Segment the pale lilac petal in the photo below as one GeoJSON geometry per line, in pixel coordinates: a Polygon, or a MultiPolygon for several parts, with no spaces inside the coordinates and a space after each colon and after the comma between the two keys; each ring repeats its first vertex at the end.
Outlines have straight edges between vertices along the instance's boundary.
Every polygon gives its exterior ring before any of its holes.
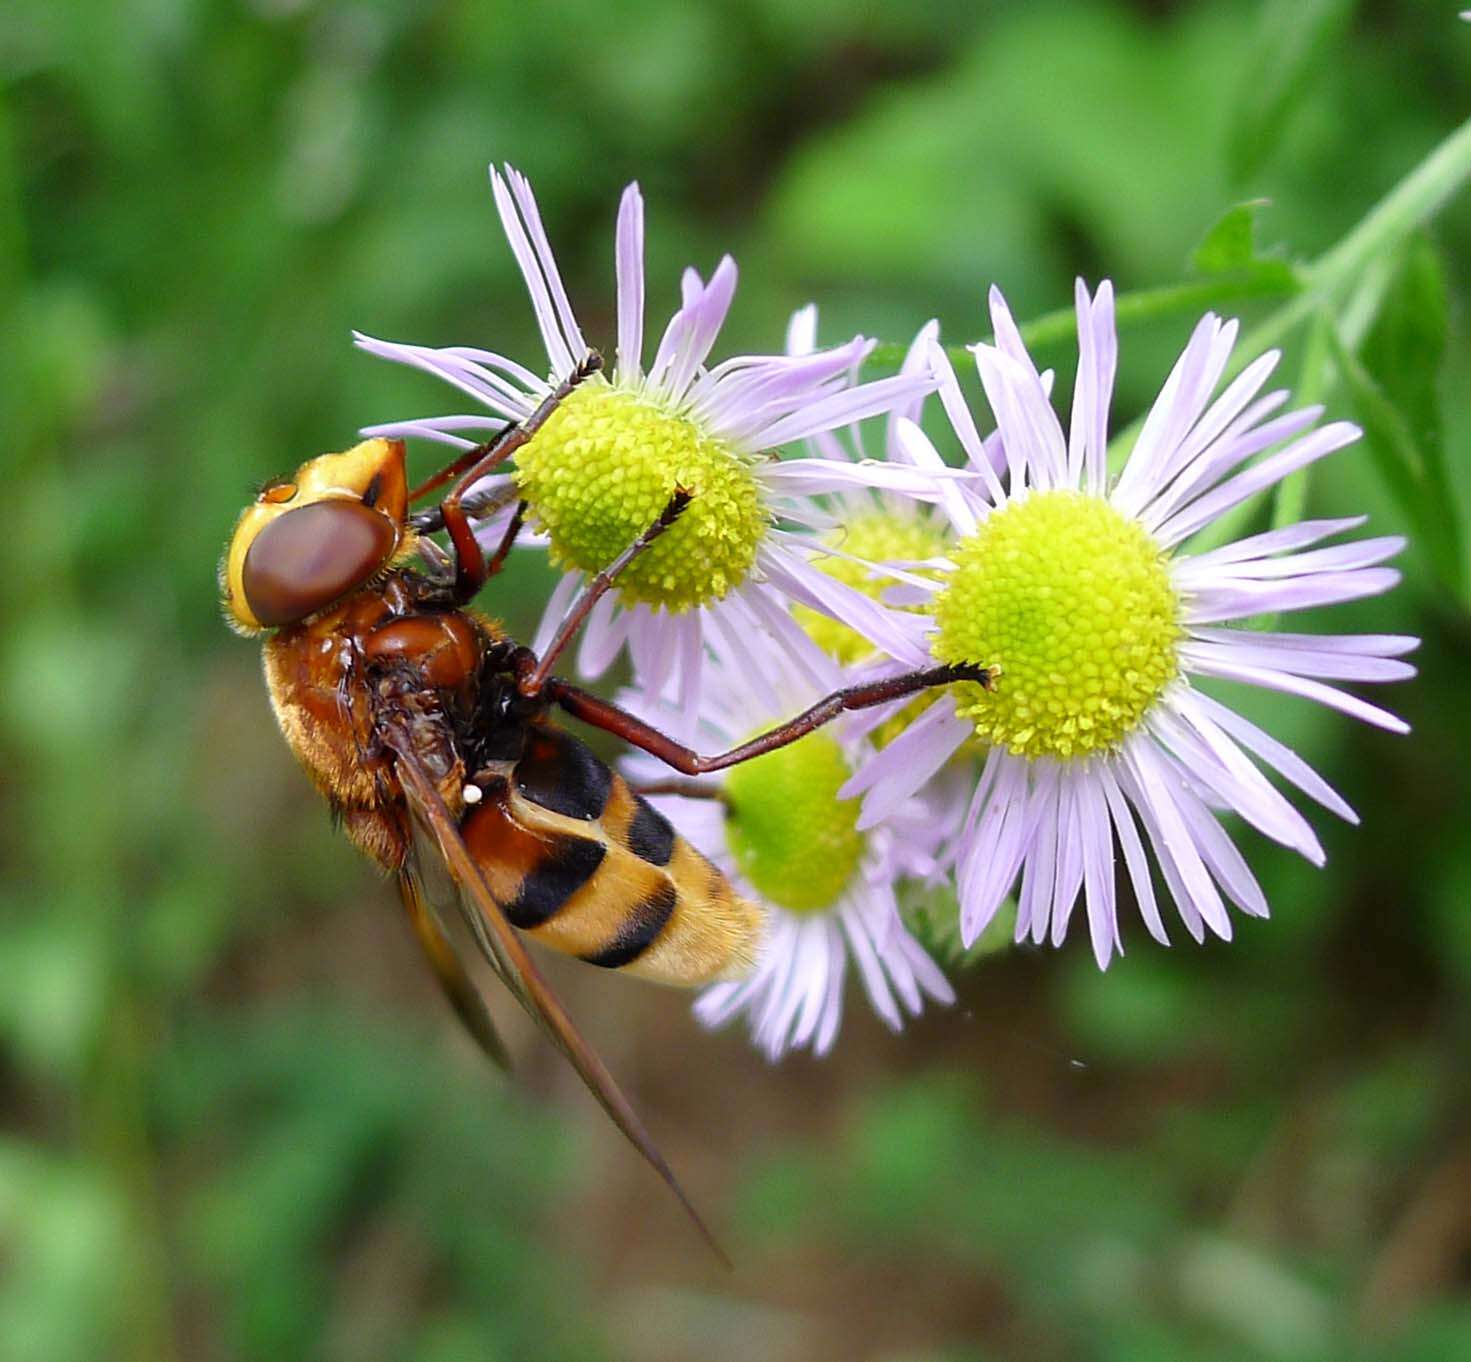
{"type": "MultiPolygon", "coordinates": [[[[474,448],[482,441],[463,438],[445,432],[443,419],[428,418],[426,419],[384,423],[377,425],[361,427],[359,432],[364,438],[407,439],[421,438],[447,445],[461,451],[474,448]]],[[[486,425],[495,424],[487,420],[486,425]]]]}
{"type": "Polygon", "coordinates": [[[1111,760],[1099,763],[1098,776],[1125,859],[1136,900],[1146,927],[1155,940],[1166,946],[1170,944],[1165,927],[1159,913],[1147,856],[1137,830],[1133,812],[1119,787],[1111,760]]]}
{"type": "Polygon", "coordinates": [[[1359,653],[1289,646],[1263,637],[1249,630],[1203,630],[1195,631],[1192,649],[1210,649],[1210,654],[1248,665],[1265,666],[1321,679],[1384,683],[1408,679],[1417,674],[1415,666],[1396,659],[1380,658],[1359,653]]]}
{"type": "Polygon", "coordinates": [[[929,656],[915,630],[924,628],[918,617],[887,609],[862,593],[820,572],[774,542],[766,541],[758,552],[758,562],[766,578],[791,599],[851,627],[898,661],[915,668],[927,665],[929,656]]]}
{"type": "Polygon", "coordinates": [[[1214,793],[1226,805],[1267,836],[1299,852],[1313,864],[1321,866],[1326,858],[1318,839],[1302,815],[1276,790],[1225,734],[1197,714],[1198,726],[1191,730],[1163,704],[1148,717],[1147,728],[1179,760],[1181,776],[1214,793]]]}
{"type": "MultiPolygon", "coordinates": [[[[908,462],[917,468],[937,473],[946,472],[946,466],[938,453],[920,428],[909,420],[897,421],[896,436],[898,445],[906,455],[908,462]]],[[[941,479],[938,483],[940,491],[940,505],[958,534],[962,536],[973,534],[978,526],[978,520],[961,488],[952,479],[941,479]]]]}
{"type": "Polygon", "coordinates": [[[1260,415],[1272,410],[1287,400],[1287,392],[1273,394],[1266,402],[1254,408],[1252,418],[1239,424],[1238,419],[1256,396],[1280,360],[1280,351],[1270,350],[1251,363],[1211,405],[1187,436],[1166,458],[1157,481],[1162,485],[1176,477],[1218,440],[1230,440],[1260,419],[1260,415]]]}
{"type": "MultiPolygon", "coordinates": [[[[1409,726],[1395,715],[1330,686],[1269,668],[1235,664],[1223,656],[1191,657],[1193,669],[1203,674],[1260,686],[1314,700],[1378,727],[1400,734],[1409,732],[1409,726]]],[[[1182,645],[1182,655],[1192,645],[1182,645]]]]}
{"type": "Polygon", "coordinates": [[[874,1009],[889,1029],[896,1032],[902,1028],[903,1019],[889,986],[888,980],[873,943],[856,915],[844,914],[842,923],[854,961],[858,968],[863,985],[874,1009]]]}
{"type": "Polygon", "coordinates": [[[751,434],[751,441],[762,448],[776,448],[808,437],[818,431],[852,423],[890,411],[893,407],[923,396],[934,388],[932,375],[898,375],[849,388],[794,411],[751,434]]]}
{"type": "MultiPolygon", "coordinates": [[[[972,730],[970,724],[945,707],[933,705],[891,742],[886,750],[894,752],[891,762],[902,774],[874,788],[865,800],[857,825],[860,832],[880,824],[926,783],[962,745],[972,730]]],[[[861,769],[838,793],[841,799],[857,798],[869,786],[861,769]]]]}
{"type": "Polygon", "coordinates": [[[1265,417],[1288,399],[1288,393],[1279,392],[1263,397],[1249,407],[1218,440],[1205,449],[1166,486],[1153,485],[1128,495],[1116,488],[1111,499],[1116,508],[1154,532],[1158,525],[1221,482],[1226,476],[1258,454],[1313,427],[1322,413],[1322,408],[1305,408],[1267,421],[1265,417]]]}
{"type": "Polygon", "coordinates": [[[1237,562],[1218,570],[1218,576],[1233,579],[1251,578],[1265,580],[1331,572],[1344,572],[1378,564],[1402,552],[1407,542],[1403,536],[1386,536],[1359,540],[1309,551],[1237,562]]]}
{"type": "Polygon", "coordinates": [[[1194,636],[1209,642],[1231,643],[1246,637],[1250,642],[1320,653],[1348,654],[1369,657],[1397,657],[1416,650],[1422,641],[1414,636],[1374,634],[1332,635],[1251,630],[1249,634],[1240,629],[1202,627],[1192,631],[1194,636]]]}
{"type": "Polygon", "coordinates": [[[493,192],[503,228],[531,296],[534,312],[554,375],[565,377],[586,352],[586,346],[568,308],[563,316],[566,297],[546,240],[538,209],[529,184],[508,165],[505,178],[492,166],[490,173],[493,192]]]}
{"type": "Polygon", "coordinates": [[[1281,776],[1321,805],[1353,824],[1360,822],[1352,808],[1315,770],[1283,744],[1223,704],[1197,691],[1191,690],[1183,702],[1209,718],[1255,756],[1276,770],[1281,776]]]}
{"type": "Polygon", "coordinates": [[[625,645],[632,616],[628,610],[621,609],[615,596],[607,593],[596,602],[583,627],[578,658],[579,671],[585,678],[596,679],[604,674],[625,645]]]}
{"type": "Polygon", "coordinates": [[[1159,527],[1155,537],[1166,547],[1174,545],[1216,519],[1230,508],[1278,482],[1297,470],[1355,441],[1361,433],[1358,427],[1348,422],[1334,422],[1231,478],[1209,493],[1201,497],[1159,527]]]}
{"type": "MultiPolygon", "coordinates": [[[[971,465],[984,479],[989,500],[994,506],[1004,502],[1004,493],[998,476],[1006,462],[997,463],[998,453],[1004,462],[1008,454],[1001,442],[992,445],[982,439],[960,389],[958,379],[946,352],[935,339],[929,347],[930,366],[938,381],[937,391],[945,411],[971,465]]],[[[1016,469],[1012,469],[1013,485],[1020,487],[1016,469]]],[[[934,461],[943,465],[938,453],[934,453],[934,461]]]]}
{"type": "Polygon", "coordinates": [[[1007,355],[989,345],[972,346],[985,393],[996,417],[1011,471],[1010,494],[1015,497],[1025,484],[1044,490],[1067,485],[1066,450],[1061,427],[1039,381],[1007,355]]]}
{"type": "Polygon", "coordinates": [[[1239,326],[1234,320],[1223,323],[1214,313],[1206,313],[1197,326],[1145,420],[1118,486],[1119,496],[1149,499],[1163,486],[1165,465],[1200,417],[1228,359],[1239,326]]]}
{"type": "MultiPolygon", "coordinates": [[[[710,281],[687,307],[690,317],[686,338],[671,363],[661,386],[672,401],[677,402],[683,398],[698,371],[708,357],[731,306],[739,272],[733,258],[726,254],[720,261],[710,281]]],[[[651,382],[658,381],[657,370],[651,370],[651,382]]]]}
{"type": "MultiPolygon", "coordinates": [[[[929,376],[933,382],[938,377],[932,363],[931,350],[938,344],[939,322],[933,319],[920,328],[906,353],[899,372],[902,377],[929,376]]],[[[885,435],[885,451],[890,459],[901,458],[896,445],[896,425],[901,418],[916,423],[921,420],[926,392],[917,392],[907,400],[897,404],[889,414],[885,435]]]]}
{"type": "Polygon", "coordinates": [[[996,349],[1013,361],[1028,378],[1041,386],[1043,382],[1027,349],[1008,305],[999,287],[994,284],[988,289],[988,308],[992,324],[996,349]]]}
{"type": "Polygon", "coordinates": [[[1249,536],[1199,555],[1178,554],[1172,559],[1171,569],[1176,578],[1192,578],[1198,573],[1205,573],[1242,561],[1300,549],[1347,530],[1358,528],[1367,523],[1368,516],[1361,516],[1304,521],[1290,526],[1249,536]]]}
{"type": "Polygon", "coordinates": [[[817,336],[818,310],[816,304],[810,303],[793,313],[789,321],[784,348],[787,354],[797,356],[809,355],[817,349],[817,336]]]}
{"type": "Polygon", "coordinates": [[[1172,865],[1178,872],[1187,899],[1205,922],[1223,939],[1230,939],[1232,929],[1219,893],[1205,865],[1182,812],[1179,782],[1148,738],[1137,736],[1126,743],[1122,753],[1125,765],[1132,768],[1136,804],[1149,818],[1162,865],[1172,865]]]}
{"type": "Polygon", "coordinates": [[[1107,479],[1108,416],[1117,364],[1117,340],[1114,319],[1112,282],[1105,280],[1100,284],[1095,298],[1090,300],[1082,278],[1074,283],[1080,350],[1068,448],[1068,483],[1097,496],[1104,492],[1107,479]]]}
{"type": "Polygon", "coordinates": [[[1192,626],[1222,623],[1268,613],[1285,613],[1379,595],[1395,587],[1402,578],[1396,569],[1381,568],[1322,574],[1288,582],[1222,581],[1218,586],[1191,591],[1185,599],[1184,621],[1192,626]]]}
{"type": "Polygon", "coordinates": [[[1202,857],[1213,877],[1233,903],[1250,916],[1264,918],[1269,917],[1269,908],[1264,894],[1240,852],[1212,812],[1183,784],[1177,791],[1178,802],[1202,857]]]}
{"type": "Polygon", "coordinates": [[[870,488],[931,501],[941,500],[943,485],[973,476],[961,470],[946,469],[936,471],[900,464],[872,461],[855,463],[819,458],[792,458],[757,466],[754,471],[759,481],[776,493],[795,496],[815,496],[854,487],[870,488]]]}
{"type": "Polygon", "coordinates": [[[1088,919],[1091,943],[1099,968],[1107,968],[1113,952],[1119,945],[1115,892],[1115,867],[1111,819],[1100,783],[1091,771],[1082,773],[1075,783],[1083,856],[1085,907],[1088,919]]]}
{"type": "Polygon", "coordinates": [[[354,332],[354,342],[357,347],[376,356],[415,367],[455,386],[507,421],[522,421],[532,413],[533,406],[524,393],[493,381],[495,376],[468,362],[429,348],[385,341],[354,332]]]}
{"type": "Polygon", "coordinates": [[[1071,770],[1065,770],[1059,789],[1057,830],[1058,846],[1050,919],[1053,945],[1060,945],[1064,938],[1069,920],[1084,881],[1084,855],[1083,838],[1079,822],[1077,774],[1071,770]]]}
{"type": "MultiPolygon", "coordinates": [[[[996,764],[994,778],[960,862],[961,931],[963,944],[970,946],[990,922],[1015,879],[1025,853],[1027,764],[998,749],[991,749],[986,765],[996,764]]],[[[988,787],[983,776],[982,788],[988,787]]]]}
{"type": "Polygon", "coordinates": [[[644,206],[638,183],[634,182],[627,186],[621,198],[616,229],[617,343],[616,382],[631,386],[641,378],[641,359],[643,338],[645,285],[644,254],[644,206]]]}
{"type": "Polygon", "coordinates": [[[1037,821],[1036,835],[1029,843],[1022,872],[1022,881],[1019,893],[1015,940],[1019,943],[1030,937],[1034,944],[1042,944],[1048,928],[1058,862],[1058,842],[1061,819],[1060,809],[1061,767],[1055,762],[1038,763],[1028,801],[1037,821]]]}

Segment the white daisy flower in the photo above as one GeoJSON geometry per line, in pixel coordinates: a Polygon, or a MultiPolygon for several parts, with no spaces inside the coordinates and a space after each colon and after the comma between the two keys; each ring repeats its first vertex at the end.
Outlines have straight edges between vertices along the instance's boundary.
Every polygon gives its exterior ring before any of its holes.
{"type": "MultiPolygon", "coordinates": [[[[772,450],[889,410],[935,385],[932,373],[915,371],[860,385],[853,375],[873,343],[858,336],[846,345],[806,355],[737,356],[706,366],[734,295],[738,270],[727,255],[707,282],[691,268],[682,277],[682,305],[666,327],[651,364],[644,366],[643,200],[635,183],[622,196],[616,232],[617,314],[616,361],[610,375],[596,375],[580,384],[517,457],[515,479],[534,526],[547,534],[553,563],[567,572],[550,601],[539,642],[543,644],[588,576],[606,566],[657,518],[680,486],[695,495],[679,521],[631,565],[588,618],[578,658],[584,675],[599,676],[626,644],[649,692],[660,694],[670,676],[677,678],[686,713],[697,708],[704,639],[711,621],[735,597],[767,624],[794,601],[851,620],[902,653],[908,636],[891,628],[885,608],[812,567],[811,495],[857,485],[881,486],[919,496],[937,496],[934,472],[881,464],[774,458],[772,450]]],[[[355,337],[364,350],[432,372],[477,401],[484,413],[398,422],[368,428],[376,435],[429,438],[465,450],[510,422],[522,422],[590,350],[575,319],[528,182],[510,167],[490,174],[501,221],[530,293],[551,368],[545,376],[491,351],[462,347],[438,349],[355,337]]]]}
{"type": "MultiPolygon", "coordinates": [[[[795,1047],[826,1054],[838,1033],[850,958],[876,1013],[893,1031],[921,1012],[926,998],[949,1005],[955,997],[941,971],[901,922],[895,886],[905,876],[930,877],[934,872],[938,822],[923,798],[909,799],[880,827],[857,829],[858,804],[837,794],[871,749],[841,720],[761,757],[696,780],[680,778],[679,787],[708,789],[711,799],[653,792],[670,781],[667,767],[639,753],[621,763],[632,785],[651,789],[650,800],[747,895],[766,903],[770,914],[761,956],[747,977],[706,987],[694,1006],[700,1021],[715,1028],[744,1015],[756,1045],[773,1061],[795,1047]]],[[[738,600],[712,633],[706,690],[696,736],[707,750],[724,750],[794,715],[842,683],[836,667],[799,633],[778,644],[738,600]]],[[[677,703],[670,694],[653,714],[655,722],[672,718],[677,703]]]]}
{"type": "MultiPolygon", "coordinates": [[[[1403,721],[1329,682],[1385,682],[1414,675],[1400,657],[1418,642],[1403,636],[1302,634],[1228,627],[1244,619],[1378,595],[1400,576],[1381,564],[1404,547],[1397,536],[1312,548],[1364,519],[1305,521],[1192,555],[1188,541],[1233,507],[1359,437],[1358,428],[1341,420],[1317,428],[1319,406],[1276,415],[1288,393],[1258,395],[1280,357],[1275,351],[1256,359],[1211,402],[1235,343],[1237,323],[1203,318],[1153,405],[1123,471],[1109,486],[1106,431],[1117,353],[1111,285],[1104,283],[1092,299],[1080,281],[1077,292],[1080,357],[1070,428],[1065,434],[999,291],[990,295],[996,344],[972,347],[1006,453],[1005,482],[993,469],[951,372],[942,378],[940,396],[988,496],[959,483],[946,486],[942,506],[954,532],[942,581],[908,589],[925,606],[902,623],[935,660],[999,665],[994,691],[958,684],[864,767],[842,793],[866,795],[860,829],[921,789],[962,744],[977,736],[990,751],[956,835],[962,939],[973,942],[1020,879],[1016,938],[1061,943],[1081,891],[1094,951],[1102,967],[1121,946],[1114,887],[1119,849],[1150,934],[1165,942],[1146,845],[1191,936],[1232,935],[1226,900],[1252,916],[1267,916],[1264,893],[1218,819],[1228,811],[1319,865],[1325,855],[1309,823],[1264,775],[1261,766],[1350,822],[1354,812],[1299,755],[1193,684],[1195,678],[1223,678],[1311,699],[1396,733],[1403,721]]],[[[919,465],[940,460],[916,425],[901,423],[899,438],[919,465]]]]}

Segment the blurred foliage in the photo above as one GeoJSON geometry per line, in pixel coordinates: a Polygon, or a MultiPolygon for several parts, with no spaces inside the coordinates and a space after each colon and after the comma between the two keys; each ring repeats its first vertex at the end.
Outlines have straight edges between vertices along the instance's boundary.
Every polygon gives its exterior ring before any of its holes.
{"type": "MultiPolygon", "coordinates": [[[[444,392],[351,350],[348,330],[534,354],[534,329],[482,179],[489,158],[511,158],[533,176],[588,334],[607,334],[616,191],[638,176],[650,201],[651,308],[673,302],[680,267],[735,251],[743,272],[730,343],[771,349],[791,308],[816,297],[830,338],[859,330],[901,343],[932,313],[956,342],[980,333],[984,285],[999,280],[1021,317],[1066,305],[1075,273],[1150,288],[1229,269],[1277,279],[1318,257],[1471,110],[1471,32],[1441,3],[958,3],[499,4],[452,0],[14,0],[0,12],[0,425],[15,502],[1,546],[9,607],[0,645],[4,881],[0,888],[0,1362],[132,1359],[788,1358],[1437,1360],[1471,1353],[1470,842],[1464,541],[1471,383],[1465,313],[1471,218],[1459,200],[1377,272],[1374,308],[1336,312],[1314,355],[1294,337],[1286,366],[1370,436],[1298,490],[1315,515],[1372,514],[1374,532],[1415,529],[1400,592],[1337,613],[1338,626],[1424,634],[1423,679],[1392,697],[1417,730],[1401,741],[1262,695],[1231,697],[1316,763],[1363,813],[1362,828],[1325,827],[1326,872],[1255,841],[1248,849],[1278,914],[1231,945],[1160,951],[1135,926],[1126,958],[1100,978],[1080,941],[1059,953],[988,949],[963,976],[961,1006],[891,1039],[856,1004],[832,1061],[766,1068],[737,1036],[701,1036],[680,998],[567,971],[567,990],[696,1190],[730,1224],[739,1272],[723,1276],[535,1044],[522,1044],[533,1101],[481,1071],[431,991],[382,887],[338,841],[271,730],[252,649],[220,626],[212,564],[249,488],[374,421],[447,409],[444,392]]],[[[1136,416],[1191,324],[1180,314],[1127,335],[1118,410],[1136,416]]],[[[547,581],[528,556],[494,602],[520,632],[535,620],[547,581]]],[[[1065,333],[1038,358],[1066,367],[1065,333]]],[[[1273,303],[1242,296],[1249,323],[1273,303]]]]}

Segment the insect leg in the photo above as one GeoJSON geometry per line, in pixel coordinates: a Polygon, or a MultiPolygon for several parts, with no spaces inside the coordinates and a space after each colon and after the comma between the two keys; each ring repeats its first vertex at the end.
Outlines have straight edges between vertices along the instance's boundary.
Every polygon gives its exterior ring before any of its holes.
{"type": "Polygon", "coordinates": [[[550,395],[526,423],[507,425],[490,440],[465,451],[410,492],[409,500],[411,504],[420,500],[490,455],[498,451],[504,442],[514,438],[516,433],[535,423],[532,427],[532,434],[561,400],[586,377],[602,368],[602,357],[595,351],[590,351],[583,361],[550,395]]]}
{"type": "MultiPolygon", "coordinates": [[[[479,520],[486,519],[518,499],[518,492],[513,486],[501,485],[468,495],[462,501],[463,509],[469,518],[479,520]]],[[[408,517],[409,527],[419,534],[430,534],[444,529],[442,509],[437,504],[408,517]]]]}
{"type": "MultiPolygon", "coordinates": [[[[490,571],[461,502],[470,486],[506,460],[518,449],[528,443],[565,398],[583,381],[602,367],[602,358],[595,352],[590,352],[580,365],[554,389],[527,420],[502,432],[490,443],[467,452],[449,466],[446,477],[459,473],[458,480],[440,507],[444,527],[449,534],[456,557],[455,597],[460,604],[468,602],[483,586],[490,571]]],[[[431,479],[429,483],[438,486],[441,480],[431,479]]],[[[510,543],[503,543],[502,548],[508,551],[510,543]]]]}
{"type": "Polygon", "coordinates": [[[790,744],[846,712],[891,702],[933,687],[967,680],[991,689],[996,674],[991,668],[955,663],[916,671],[835,691],[790,720],[723,753],[704,757],[628,712],[557,677],[549,678],[543,692],[568,713],[653,755],[684,775],[696,775],[727,768],[790,744]]]}
{"type": "Polygon", "coordinates": [[[700,782],[697,778],[675,777],[629,785],[635,795],[649,796],[676,795],[684,798],[725,801],[725,792],[716,786],[700,782]]]}
{"type": "Polygon", "coordinates": [[[540,693],[559,657],[575,636],[596,603],[615,583],[618,576],[676,522],[692,500],[692,493],[678,488],[656,520],[646,529],[606,567],[597,573],[584,587],[568,610],[533,671],[518,679],[518,688],[523,695],[530,697],[540,693]]]}

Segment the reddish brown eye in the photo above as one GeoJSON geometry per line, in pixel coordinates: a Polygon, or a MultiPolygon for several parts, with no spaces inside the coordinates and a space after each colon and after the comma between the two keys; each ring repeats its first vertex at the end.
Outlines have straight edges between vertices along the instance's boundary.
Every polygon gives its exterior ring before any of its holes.
{"type": "Polygon", "coordinates": [[[297,485],[291,482],[279,482],[268,485],[262,489],[259,499],[265,502],[275,504],[283,504],[292,500],[297,494],[297,485]]]}
{"type": "Polygon", "coordinates": [[[261,530],[246,553],[241,581],[249,608],[262,625],[272,627],[293,623],[333,603],[372,576],[388,560],[397,544],[397,533],[390,520],[357,502],[330,499],[287,511],[261,530]]]}

